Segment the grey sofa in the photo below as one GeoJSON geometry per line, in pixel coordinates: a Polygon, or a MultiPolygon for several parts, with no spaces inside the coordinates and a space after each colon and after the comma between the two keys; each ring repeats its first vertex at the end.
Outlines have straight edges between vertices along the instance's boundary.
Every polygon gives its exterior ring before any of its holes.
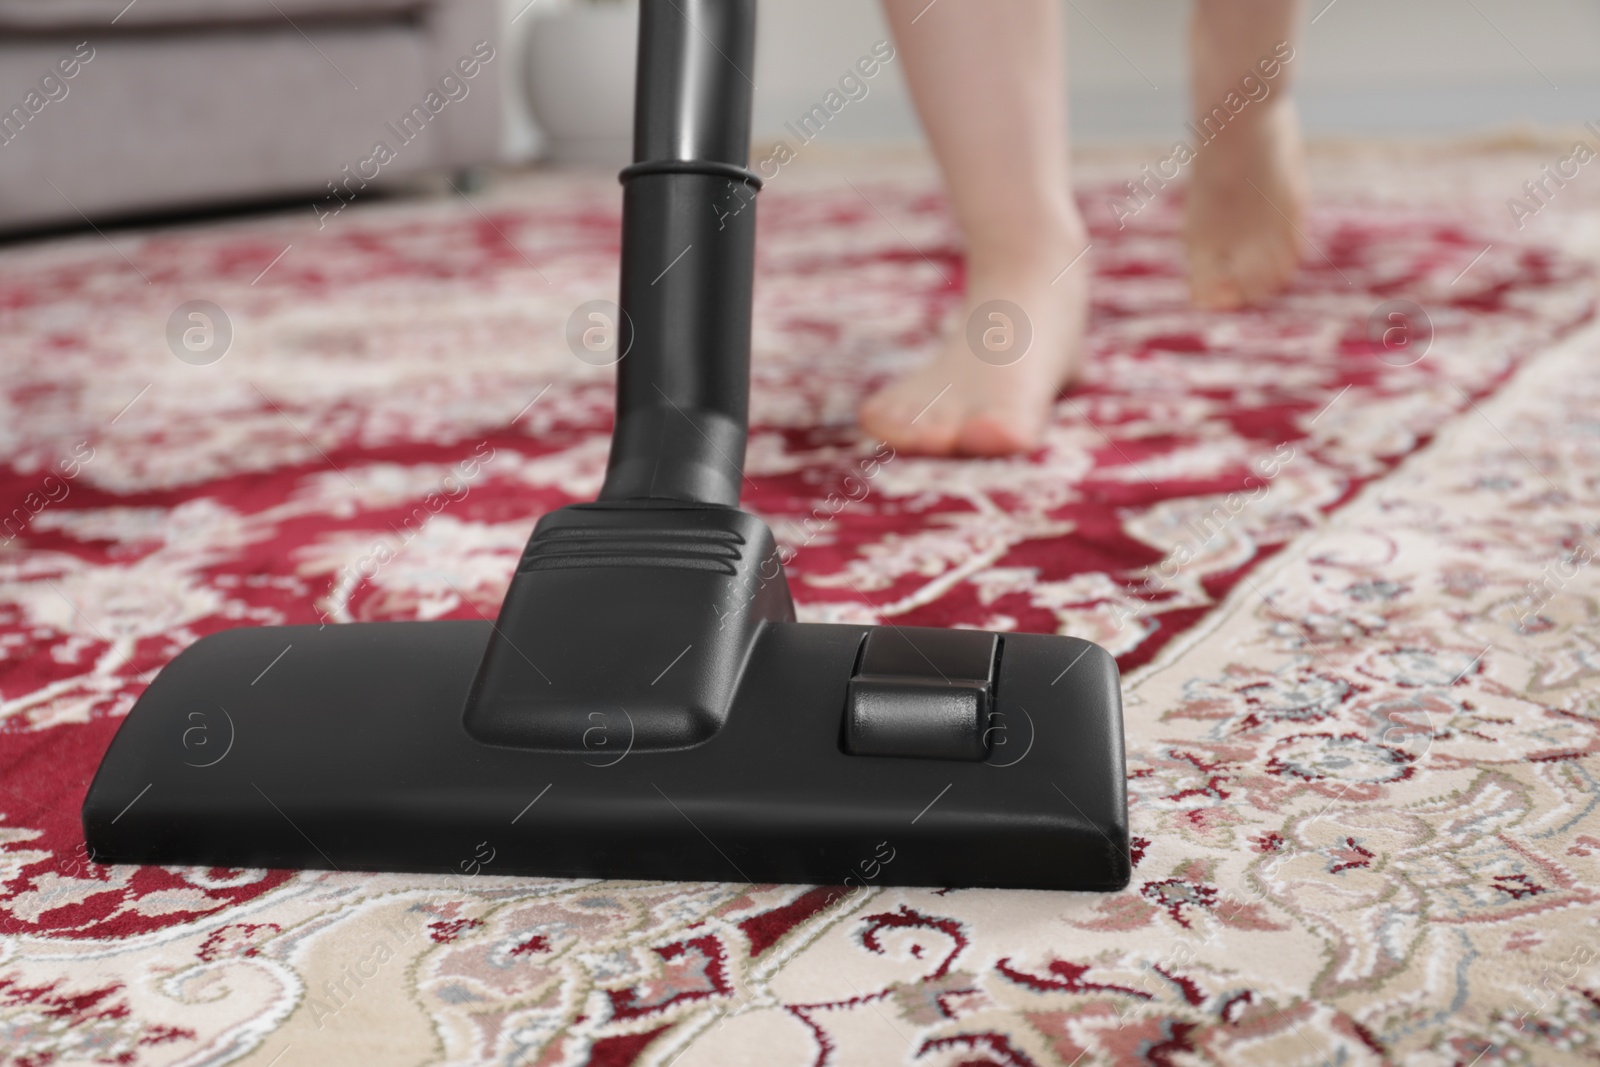
{"type": "Polygon", "coordinates": [[[367,183],[381,185],[418,172],[457,169],[494,160],[500,145],[499,9],[496,0],[132,0],[0,0],[0,231],[304,194],[333,208],[367,183]]]}

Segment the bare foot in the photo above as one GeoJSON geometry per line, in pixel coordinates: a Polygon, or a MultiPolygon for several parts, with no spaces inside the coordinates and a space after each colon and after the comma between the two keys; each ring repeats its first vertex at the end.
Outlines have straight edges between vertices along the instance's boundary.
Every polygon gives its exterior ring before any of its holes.
{"type": "Polygon", "coordinates": [[[1086,250],[1087,240],[1080,227],[1059,248],[1059,261],[1026,265],[1013,261],[996,270],[972,271],[963,309],[936,358],[879,391],[862,404],[859,414],[862,429],[903,452],[938,455],[999,456],[1029,451],[1040,443],[1058,391],[1076,375],[1081,361],[1088,312],[1089,256],[1073,259],[1086,250]]]}
{"type": "Polygon", "coordinates": [[[1299,231],[1306,201],[1306,174],[1297,116],[1288,95],[1278,95],[1260,104],[1252,104],[1196,153],[1187,192],[1185,229],[1192,300],[1199,308],[1233,309],[1266,301],[1290,285],[1303,251],[1299,231]]]}

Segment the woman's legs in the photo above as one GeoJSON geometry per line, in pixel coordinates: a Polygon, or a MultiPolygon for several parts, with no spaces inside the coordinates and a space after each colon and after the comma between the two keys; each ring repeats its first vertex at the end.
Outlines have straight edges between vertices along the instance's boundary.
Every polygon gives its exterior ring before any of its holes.
{"type": "Polygon", "coordinates": [[[1270,95],[1246,105],[1195,156],[1188,184],[1185,227],[1193,299],[1198,306],[1224,309],[1262,302],[1289,285],[1302,253],[1299,227],[1306,199],[1305,167],[1297,119],[1288,90],[1294,67],[1292,47],[1301,16],[1300,0],[1196,0],[1191,31],[1191,111],[1197,129],[1218,108],[1233,94],[1236,102],[1266,85],[1270,95]],[[1263,78],[1263,63],[1278,76],[1263,78]]]}
{"type": "MultiPolygon", "coordinates": [[[[1072,197],[1067,140],[1065,65],[1059,0],[937,0],[883,0],[921,120],[941,169],[967,244],[967,288],[962,317],[933,361],[871,397],[861,408],[862,427],[904,450],[943,454],[1003,454],[1031,448],[1039,443],[1058,389],[1074,372],[1080,357],[1087,312],[1088,259],[1076,260],[1087,246],[1086,230],[1072,197]],[[979,305],[998,298],[1022,308],[1033,337],[1024,357],[1005,365],[1010,353],[969,347],[967,320],[979,305]]],[[[978,330],[1003,344],[1004,321],[984,319],[978,330]]]]}
{"type": "MultiPolygon", "coordinates": [[[[861,408],[862,427],[906,451],[999,455],[1029,449],[1040,441],[1056,392],[1076,371],[1082,354],[1089,276],[1086,231],[1071,194],[1067,137],[1065,64],[1059,0],[883,0],[921,120],[940,165],[967,244],[967,292],[962,317],[934,360],[872,396],[861,408]],[[980,305],[998,298],[1019,306],[1029,320],[1033,339],[1025,357],[1005,367],[1003,353],[980,359],[968,342],[967,320],[980,305]]],[[[1301,0],[1196,0],[1191,36],[1192,112],[1198,129],[1234,94],[1243,99],[1266,84],[1270,93],[1245,105],[1209,143],[1199,146],[1189,175],[1185,229],[1193,299],[1202,307],[1233,308],[1266,300],[1290,284],[1301,254],[1300,222],[1306,201],[1304,160],[1296,115],[1288,92],[1293,66],[1291,47],[1301,15],[1301,0]],[[1262,62],[1276,63],[1274,78],[1264,78],[1262,62]]]]}

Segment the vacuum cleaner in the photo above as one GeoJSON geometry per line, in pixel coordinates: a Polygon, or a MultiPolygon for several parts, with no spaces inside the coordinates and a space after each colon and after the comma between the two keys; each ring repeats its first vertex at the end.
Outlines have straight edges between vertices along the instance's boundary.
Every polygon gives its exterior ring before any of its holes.
{"type": "Polygon", "coordinates": [[[755,0],[642,0],[633,163],[624,169],[618,391],[609,466],[598,498],[543,515],[518,562],[497,619],[240,628],[209,635],[174,658],[138,700],[111,742],[81,809],[87,848],[100,863],[509,874],[579,878],[1099,890],[1123,889],[1131,875],[1119,672],[1105,649],[1074,637],[961,629],[798,623],[772,531],[739,505],[746,440],[757,176],[748,169],[755,0]]]}

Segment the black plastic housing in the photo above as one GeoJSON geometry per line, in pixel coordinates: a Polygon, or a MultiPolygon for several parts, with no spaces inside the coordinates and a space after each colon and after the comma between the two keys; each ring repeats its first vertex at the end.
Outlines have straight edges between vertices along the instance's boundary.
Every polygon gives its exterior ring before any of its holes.
{"type": "MultiPolygon", "coordinates": [[[[459,872],[484,841],[495,851],[488,874],[858,884],[874,869],[872,884],[1103,890],[1122,889],[1130,874],[1118,674],[1103,649],[1073,638],[1005,633],[988,761],[848,756],[839,743],[846,691],[867,626],[762,624],[725,725],[700,745],[672,752],[629,748],[627,718],[610,713],[585,745],[564,754],[485,745],[464,730],[461,712],[494,628],[484,621],[236,629],[200,640],[163,670],[119,730],[84,803],[84,826],[91,854],[103,862],[459,872]],[[884,842],[896,858],[881,865],[884,842]]],[[[597,690],[594,711],[613,707],[597,690]]]]}
{"type": "Polygon", "coordinates": [[[878,627],[868,633],[848,688],[844,726],[844,750],[850,754],[981,761],[989,755],[1000,641],[997,634],[972,630],[917,630],[914,641],[909,631],[896,627],[878,627]]]}
{"type": "Polygon", "coordinates": [[[625,170],[622,297],[634,341],[619,366],[617,419],[602,499],[543,516],[520,561],[496,622],[450,621],[237,629],[203,638],[163,669],[120,726],[83,803],[89,853],[100,862],[467,872],[589,877],[1116,890],[1131,875],[1118,669],[1104,649],[1070,637],[797,623],[773,537],[764,522],[738,509],[746,438],[756,178],[746,172],[754,0],[642,0],[635,164],[625,170]]]}
{"type": "Polygon", "coordinates": [[[738,182],[750,198],[735,215],[725,201],[734,182],[726,176],[668,172],[630,176],[624,185],[624,256],[620,301],[633,326],[633,344],[618,366],[617,416],[602,500],[656,498],[738,505],[746,442],[756,190],[738,182]]]}
{"type": "Polygon", "coordinates": [[[708,740],[727,720],[738,682],[762,621],[792,621],[795,614],[771,533],[761,521],[735,508],[653,501],[572,505],[541,518],[514,575],[465,711],[466,732],[485,743],[557,751],[579,751],[607,718],[626,721],[633,750],[682,748],[708,740]]]}

